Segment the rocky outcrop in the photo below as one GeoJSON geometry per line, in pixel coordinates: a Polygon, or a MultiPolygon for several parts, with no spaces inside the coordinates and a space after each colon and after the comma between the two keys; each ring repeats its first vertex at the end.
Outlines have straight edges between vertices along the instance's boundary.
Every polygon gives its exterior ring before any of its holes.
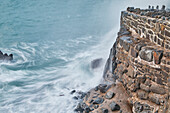
{"type": "Polygon", "coordinates": [[[10,61],[13,60],[13,54],[8,55],[7,53],[3,54],[0,50],[0,60],[10,61]]]}
{"type": "Polygon", "coordinates": [[[164,5],[160,11],[157,5],[157,9],[150,8],[145,10],[138,8],[128,7],[126,11],[121,11],[121,19],[120,30],[116,41],[111,49],[111,51],[105,67],[103,78],[104,80],[104,84],[101,84],[96,87],[88,92],[81,103],[77,106],[76,111],[81,112],[106,113],[144,113],[169,113],[170,111],[170,73],[170,11],[166,10],[164,5]]]}
{"type": "Polygon", "coordinates": [[[91,61],[91,67],[92,69],[96,69],[96,68],[100,67],[103,59],[101,58],[97,58],[99,59],[93,59],[95,60],[91,61]]]}

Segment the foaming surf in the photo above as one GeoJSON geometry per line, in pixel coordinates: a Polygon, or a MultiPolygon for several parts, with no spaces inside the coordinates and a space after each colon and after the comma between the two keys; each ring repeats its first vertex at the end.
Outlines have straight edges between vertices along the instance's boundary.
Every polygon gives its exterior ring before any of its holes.
{"type": "MultiPolygon", "coordinates": [[[[40,0],[34,1],[32,0],[23,2],[4,0],[0,6],[0,49],[4,52],[14,54],[14,60],[11,62],[0,62],[0,113],[72,113],[79,100],[72,99],[75,95],[69,94],[73,90],[85,92],[99,84],[101,81],[104,67],[106,60],[109,56],[110,50],[116,38],[116,34],[118,30],[118,23],[120,15],[120,10],[124,10],[124,7],[131,6],[132,2],[122,1],[99,0],[89,1],[52,1],[40,0]],[[91,60],[102,58],[103,60],[101,65],[93,70],[91,67],[91,60]]],[[[146,3],[141,5],[146,6],[146,3]]],[[[136,5],[136,2],[132,3],[136,5]]]]}
{"type": "MultiPolygon", "coordinates": [[[[0,63],[1,68],[0,71],[1,75],[0,90],[2,92],[0,102],[1,107],[0,112],[13,112],[17,111],[17,113],[26,112],[37,112],[37,113],[45,111],[46,112],[50,112],[65,113],[73,111],[74,108],[78,101],[73,99],[73,95],[69,94],[73,90],[82,91],[86,91],[98,84],[100,82],[102,75],[102,71],[104,67],[104,63],[106,59],[109,52],[109,48],[110,48],[114,40],[114,35],[112,30],[104,36],[99,39],[101,39],[100,43],[74,55],[73,57],[65,57],[69,52],[62,53],[59,57],[67,63],[65,65],[57,67],[52,66],[40,68],[34,70],[30,70],[29,67],[33,67],[37,65],[35,60],[33,60],[36,55],[37,51],[36,47],[38,46],[37,44],[21,43],[13,46],[12,50],[15,55],[15,60],[12,62],[6,62],[0,63]],[[91,69],[90,64],[92,60],[97,58],[101,58],[104,60],[101,66],[96,69],[91,69]]],[[[76,40],[77,44],[91,39],[90,35],[89,38],[79,38],[76,40]]],[[[38,54],[43,54],[43,50],[51,48],[45,44],[42,49],[38,49],[40,53],[38,54]]],[[[39,59],[45,60],[52,56],[47,55],[39,59]]],[[[54,46],[51,42],[49,46],[54,46]]],[[[74,41],[71,43],[75,43],[74,41]]]]}

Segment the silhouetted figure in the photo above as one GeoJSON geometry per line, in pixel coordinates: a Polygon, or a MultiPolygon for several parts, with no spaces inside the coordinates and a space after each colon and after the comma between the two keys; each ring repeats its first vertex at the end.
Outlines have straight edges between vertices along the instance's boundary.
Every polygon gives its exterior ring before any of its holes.
{"type": "Polygon", "coordinates": [[[165,5],[162,5],[162,10],[165,10],[165,5]]]}
{"type": "Polygon", "coordinates": [[[152,6],[152,9],[154,9],[154,6],[152,6]]]}
{"type": "Polygon", "coordinates": [[[157,4],[156,9],[159,10],[159,6],[157,4]]]}
{"type": "Polygon", "coordinates": [[[151,6],[149,4],[148,9],[151,9],[151,6]]]}

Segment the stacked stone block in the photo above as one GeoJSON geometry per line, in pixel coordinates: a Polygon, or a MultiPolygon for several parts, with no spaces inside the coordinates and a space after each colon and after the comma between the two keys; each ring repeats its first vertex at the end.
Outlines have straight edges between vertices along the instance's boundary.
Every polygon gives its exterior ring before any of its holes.
{"type": "Polygon", "coordinates": [[[170,84],[170,44],[170,24],[169,20],[161,20],[157,18],[152,18],[149,16],[141,15],[141,9],[128,8],[127,11],[122,11],[121,22],[121,28],[118,34],[116,51],[117,51],[116,57],[118,62],[117,67],[113,73],[113,74],[118,76],[118,80],[121,81],[130,96],[129,101],[133,107],[133,112],[136,113],[144,112],[151,113],[166,113],[170,112],[168,108],[169,108],[170,84]],[[126,30],[132,34],[123,34],[126,30]]]}
{"type": "Polygon", "coordinates": [[[127,11],[121,11],[121,17],[120,30],[116,41],[111,49],[109,57],[106,64],[103,77],[105,85],[100,85],[88,92],[82,103],[83,106],[78,106],[77,110],[82,112],[105,113],[132,113],[170,113],[170,76],[170,15],[170,11],[166,10],[164,5],[159,11],[159,7],[155,8],[150,6],[149,9],[143,9],[131,7],[127,7],[127,11]],[[105,99],[99,104],[97,104],[97,109],[92,103],[91,105],[92,100],[98,98],[96,97],[101,97],[105,99]],[[114,92],[115,96],[110,99],[103,97],[110,92],[114,92]],[[119,106],[119,110],[112,110],[113,106],[109,107],[113,100],[115,108],[116,104],[119,106]],[[103,88],[105,86],[109,86],[109,88],[103,88]],[[86,108],[90,108],[87,111],[86,108]],[[102,88],[99,86],[103,86],[102,88]],[[84,103],[86,106],[84,107],[84,103]]]}
{"type": "Polygon", "coordinates": [[[132,31],[132,30],[139,34],[141,37],[149,39],[152,42],[160,46],[165,48],[166,49],[170,49],[170,16],[170,12],[169,11],[161,10],[149,11],[145,10],[141,10],[138,8],[135,9],[131,8],[131,11],[128,7],[127,11],[122,11],[122,16],[121,20],[124,26],[128,29],[132,31]],[[158,16],[162,17],[162,15],[166,16],[168,17],[162,18],[158,18],[158,16]]]}

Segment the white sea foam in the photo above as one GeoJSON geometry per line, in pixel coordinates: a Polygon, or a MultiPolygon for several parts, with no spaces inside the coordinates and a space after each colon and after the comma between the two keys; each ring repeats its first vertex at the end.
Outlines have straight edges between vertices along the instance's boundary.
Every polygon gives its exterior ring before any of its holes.
{"type": "MultiPolygon", "coordinates": [[[[99,2],[91,1],[84,6],[84,2],[82,6],[74,5],[79,3],[78,1],[73,5],[71,1],[64,5],[73,7],[73,6],[79,7],[72,10],[68,10],[64,16],[64,17],[68,17],[66,21],[63,21],[64,18],[60,17],[61,14],[55,11],[57,3],[45,10],[42,8],[47,7],[44,3],[47,1],[40,2],[40,9],[35,8],[37,3],[30,2],[26,4],[18,3],[19,6],[24,5],[26,10],[25,12],[20,11],[20,14],[29,13],[24,18],[30,18],[29,15],[30,12],[34,14],[37,18],[37,20],[32,19],[37,23],[31,23],[33,27],[33,35],[29,35],[27,38],[34,37],[37,42],[22,41],[16,42],[11,44],[10,49],[8,48],[0,42],[1,45],[3,45],[0,49],[5,52],[14,54],[14,61],[10,63],[8,62],[0,62],[0,113],[72,113],[75,106],[77,105],[78,101],[74,100],[72,95],[70,93],[73,89],[85,92],[99,84],[101,82],[104,66],[107,59],[109,57],[110,49],[115,41],[119,26],[120,11],[125,9],[127,6],[131,6],[147,8],[151,3],[158,4],[167,4],[168,0],[157,1],[159,0],[150,0],[145,2],[132,0],[127,0],[123,1],[104,1],[100,4],[99,2]],[[76,28],[76,34],[79,34],[78,28],[79,29],[87,30],[85,35],[79,36],[74,36],[70,38],[66,38],[62,35],[58,37],[58,33],[68,34],[67,36],[71,35],[72,28],[64,23],[68,21],[68,25],[72,21],[76,23],[70,25],[76,28]],[[113,26],[107,28],[105,34],[95,30],[95,22],[100,25],[104,21],[108,21],[113,26]],[[90,66],[91,61],[98,58],[103,58],[103,63],[98,69],[91,69],[90,66]],[[101,19],[99,22],[90,17],[85,16],[91,12],[95,12],[91,15],[101,19]],[[39,33],[43,33],[40,37],[52,36],[53,40],[47,39],[39,39],[39,33]],[[56,29],[56,21],[62,24],[59,29],[56,29]],[[63,26],[67,30],[64,32],[58,32],[63,26]],[[60,18],[49,21],[55,15],[59,16],[60,18]],[[36,9],[34,12],[26,7],[28,6],[36,9]],[[84,9],[88,11],[83,13],[79,12],[78,11],[84,9]],[[92,7],[88,8],[88,4],[93,4],[94,10],[92,7]],[[110,15],[104,20],[105,14],[110,15]],[[49,25],[54,21],[54,27],[49,25]],[[89,33],[90,30],[94,30],[95,33],[89,33]],[[69,12],[76,12],[75,16],[69,12]],[[46,31],[47,28],[55,32],[46,31]],[[50,23],[45,27],[45,22],[50,23]],[[43,21],[40,25],[38,22],[43,20],[43,21]],[[85,27],[90,27],[86,29],[82,29],[85,27]],[[84,25],[81,21],[86,22],[84,25]],[[39,14],[41,10],[42,15],[39,14]],[[49,10],[48,14],[45,13],[49,10]],[[85,21],[89,18],[88,22],[85,21]],[[40,28],[43,32],[39,31],[40,28]],[[81,20],[76,20],[77,18],[81,20]]],[[[4,41],[5,39],[1,33],[2,30],[6,30],[0,28],[0,41],[4,41]]],[[[28,23],[23,20],[24,25],[33,21],[30,19],[28,23]]],[[[25,29],[25,35],[30,29],[29,27],[25,29]]],[[[58,6],[58,10],[63,8],[62,6],[58,6]]],[[[100,28],[101,30],[105,30],[104,28],[100,28]]],[[[49,4],[54,4],[50,2],[49,4]]],[[[8,9],[6,13],[8,14],[8,9]]],[[[19,27],[16,31],[20,29],[19,27]]]]}

